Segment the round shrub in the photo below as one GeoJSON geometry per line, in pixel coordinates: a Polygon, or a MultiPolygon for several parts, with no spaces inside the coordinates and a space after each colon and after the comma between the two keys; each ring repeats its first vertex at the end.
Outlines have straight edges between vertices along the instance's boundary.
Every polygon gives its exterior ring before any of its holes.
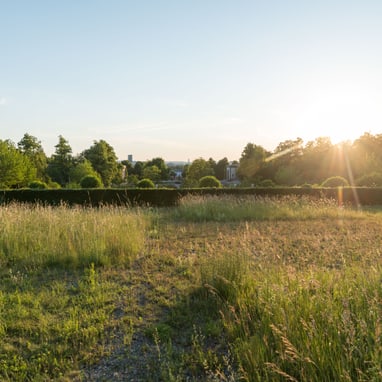
{"type": "Polygon", "coordinates": [[[222,186],[221,182],[214,176],[203,176],[199,181],[199,187],[204,188],[221,188],[222,186]]]}
{"type": "Polygon", "coordinates": [[[381,187],[382,185],[382,173],[376,172],[372,172],[372,173],[364,175],[359,178],[355,182],[357,186],[372,187],[381,187]]]}
{"type": "Polygon", "coordinates": [[[345,187],[349,186],[349,184],[348,180],[343,177],[339,176],[336,176],[328,178],[321,184],[321,187],[345,187]]]}
{"type": "Polygon", "coordinates": [[[34,189],[47,189],[48,187],[46,183],[41,181],[36,181],[38,180],[34,181],[29,184],[29,188],[34,189]]]}
{"type": "Polygon", "coordinates": [[[139,181],[138,182],[136,186],[138,187],[136,188],[155,188],[155,185],[151,179],[145,178],[139,181]]]}
{"type": "Polygon", "coordinates": [[[97,176],[92,175],[88,175],[84,177],[83,177],[80,182],[81,188],[98,188],[102,186],[102,182],[101,181],[97,176]]]}
{"type": "Polygon", "coordinates": [[[59,183],[51,181],[49,181],[48,186],[49,189],[60,189],[61,187],[61,185],[59,183]]]}
{"type": "Polygon", "coordinates": [[[258,187],[269,188],[275,187],[276,184],[270,179],[266,179],[261,181],[257,184],[258,187]]]}

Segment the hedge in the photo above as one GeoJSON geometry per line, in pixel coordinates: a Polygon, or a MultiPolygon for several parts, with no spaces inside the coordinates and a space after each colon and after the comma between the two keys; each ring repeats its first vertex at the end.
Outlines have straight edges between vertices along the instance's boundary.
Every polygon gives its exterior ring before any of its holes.
{"type": "Polygon", "coordinates": [[[295,195],[300,196],[307,195],[319,198],[324,197],[336,199],[346,204],[349,203],[355,205],[382,205],[382,188],[358,188],[346,187],[341,189],[331,188],[224,188],[220,189],[214,188],[184,189],[52,189],[40,190],[34,189],[4,190],[0,191],[0,203],[20,202],[21,203],[38,203],[52,205],[58,205],[62,204],[92,206],[111,205],[173,206],[177,204],[181,198],[187,195],[230,195],[241,196],[245,195],[264,196],[270,196],[295,195]]]}

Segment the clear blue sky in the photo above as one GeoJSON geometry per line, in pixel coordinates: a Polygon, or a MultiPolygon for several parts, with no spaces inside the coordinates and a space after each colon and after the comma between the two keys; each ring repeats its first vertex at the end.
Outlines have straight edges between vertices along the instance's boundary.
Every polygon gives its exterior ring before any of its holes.
{"type": "Polygon", "coordinates": [[[272,151],[280,141],[301,137],[306,142],[319,136],[330,136],[333,142],[356,138],[366,132],[382,133],[382,0],[376,0],[150,0],[0,0],[0,139],[10,139],[17,143],[26,131],[40,139],[47,154],[51,154],[60,134],[68,140],[75,154],[91,146],[94,140],[104,139],[113,146],[119,158],[124,159],[131,153],[137,161],[159,156],[167,160],[192,160],[198,157],[238,159],[245,145],[250,141],[272,151]]]}

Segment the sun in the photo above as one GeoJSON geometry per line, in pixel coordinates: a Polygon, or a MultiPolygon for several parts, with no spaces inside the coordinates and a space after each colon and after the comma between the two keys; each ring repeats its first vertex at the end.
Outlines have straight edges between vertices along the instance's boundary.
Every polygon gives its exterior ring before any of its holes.
{"type": "Polygon", "coordinates": [[[303,118],[304,124],[308,130],[306,133],[313,138],[322,137],[329,137],[334,145],[346,141],[353,141],[361,136],[367,129],[362,122],[366,109],[362,105],[351,102],[346,103],[343,99],[337,98],[335,99],[329,99],[321,100],[306,108],[303,113],[303,118]]]}
{"type": "Polygon", "coordinates": [[[310,140],[320,137],[329,137],[334,145],[346,141],[354,141],[366,132],[370,132],[377,129],[381,125],[382,119],[378,104],[378,98],[372,90],[362,87],[350,82],[345,84],[340,82],[336,83],[333,79],[333,82],[324,86],[317,85],[311,88],[306,88],[304,95],[300,98],[299,109],[299,114],[296,119],[297,128],[301,133],[301,137],[306,136],[310,140]]]}

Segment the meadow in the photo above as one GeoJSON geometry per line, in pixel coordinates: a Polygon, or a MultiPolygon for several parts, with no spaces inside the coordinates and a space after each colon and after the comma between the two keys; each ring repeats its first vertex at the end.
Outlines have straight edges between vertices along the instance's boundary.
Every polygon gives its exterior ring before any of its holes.
{"type": "Polygon", "coordinates": [[[382,381],[382,214],[378,208],[360,209],[339,205],[334,200],[299,197],[267,198],[221,196],[222,197],[185,197],[177,208],[148,208],[107,207],[97,208],[31,206],[16,204],[0,206],[0,381],[85,381],[89,380],[188,381],[382,381]]]}

